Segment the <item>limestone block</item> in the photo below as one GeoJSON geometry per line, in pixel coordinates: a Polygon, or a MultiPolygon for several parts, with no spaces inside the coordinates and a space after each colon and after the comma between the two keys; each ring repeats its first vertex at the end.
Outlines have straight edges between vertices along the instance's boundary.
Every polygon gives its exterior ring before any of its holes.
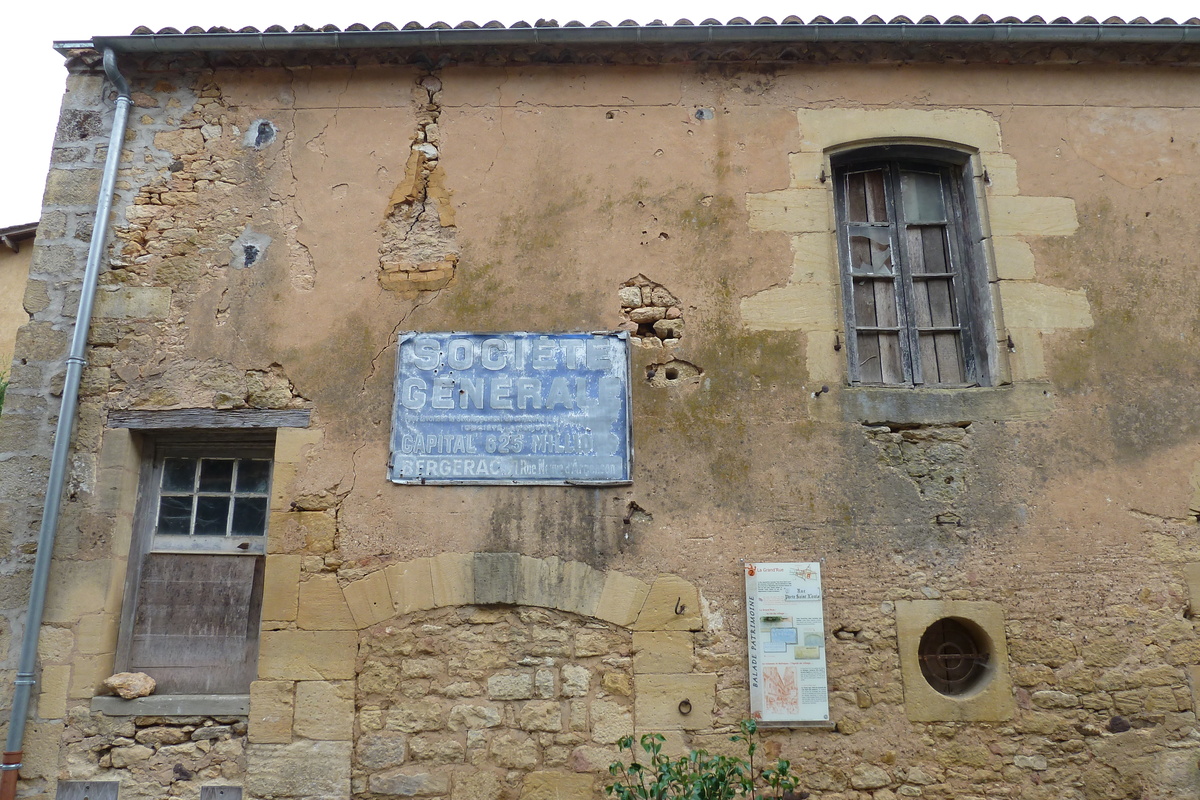
{"type": "Polygon", "coordinates": [[[621,738],[632,734],[634,730],[634,724],[632,711],[629,706],[612,700],[595,699],[591,707],[591,734],[594,741],[601,744],[614,744],[621,738]]]}
{"type": "Polygon", "coordinates": [[[335,575],[312,575],[299,585],[299,605],[297,617],[298,627],[305,630],[355,630],[357,627],[335,575]]]}
{"type": "Polygon", "coordinates": [[[113,674],[114,656],[113,652],[91,656],[80,656],[75,659],[73,665],[69,695],[69,699],[87,699],[104,693],[102,683],[105,678],[113,674]]]}
{"type": "Polygon", "coordinates": [[[765,193],[750,193],[746,195],[746,206],[749,213],[749,224],[751,229],[757,231],[776,231],[796,233],[809,232],[827,232],[833,230],[832,210],[833,196],[829,189],[788,189],[765,193]]]}
{"type": "Polygon", "coordinates": [[[982,166],[987,172],[986,191],[989,196],[1008,196],[1017,195],[1019,191],[1017,176],[1017,162],[1013,157],[1003,153],[992,152],[981,153],[982,166]]]}
{"type": "Polygon", "coordinates": [[[991,197],[988,204],[991,233],[994,237],[1003,236],[1070,236],[1078,229],[1078,223],[1074,199],[1058,197],[1031,197],[1025,196],[1003,197],[991,197]]]}
{"type": "Polygon", "coordinates": [[[116,643],[119,629],[119,619],[114,615],[100,613],[84,616],[76,627],[75,640],[75,646],[80,654],[95,654],[115,652],[116,643]]]}
{"type": "Polygon", "coordinates": [[[711,728],[716,696],[716,674],[644,674],[635,676],[635,711],[638,728],[654,730],[697,730],[711,728]],[[681,713],[680,706],[685,701],[691,706],[687,714],[681,713]]]}
{"type": "Polygon", "coordinates": [[[423,797],[449,794],[450,789],[450,778],[447,774],[412,768],[401,768],[369,775],[368,783],[370,791],[379,794],[423,797]]]}
{"type": "Polygon", "coordinates": [[[1094,324],[1086,294],[1081,290],[1069,290],[1031,282],[1017,281],[1003,283],[1000,288],[1005,324],[1010,328],[1021,328],[1048,331],[1071,328],[1090,328],[1094,324]]]}
{"type": "Polygon", "coordinates": [[[1036,276],[1034,257],[1030,246],[1020,239],[1006,236],[995,236],[990,240],[995,259],[995,265],[996,277],[1001,280],[1034,280],[1036,276]]]}
{"type": "Polygon", "coordinates": [[[749,329],[785,331],[792,330],[836,330],[840,323],[838,294],[835,285],[820,283],[797,283],[766,290],[742,299],[740,309],[743,320],[749,329]]]}
{"type": "Polygon", "coordinates": [[[821,385],[838,385],[845,381],[846,358],[843,338],[835,331],[808,331],[806,337],[806,357],[809,379],[814,387],[821,385]],[[835,346],[843,342],[843,348],[839,351],[835,346]]]}
{"type": "Polygon", "coordinates": [[[382,770],[401,765],[407,757],[406,742],[407,738],[403,733],[385,732],[365,734],[361,736],[357,744],[357,758],[362,767],[374,771],[382,770]]]}
{"type": "Polygon", "coordinates": [[[660,574],[651,587],[637,619],[630,627],[634,630],[700,630],[703,626],[700,611],[699,591],[695,586],[678,576],[660,574]]]}
{"type": "Polygon", "coordinates": [[[562,705],[555,701],[531,701],[525,703],[518,712],[518,724],[521,729],[528,731],[536,731],[559,732],[563,730],[562,705]]]}
{"type": "MultiPolygon", "coordinates": [[[[1184,565],[1183,577],[1187,588],[1192,609],[1200,609],[1200,563],[1190,563],[1184,565]]],[[[1192,484],[1200,496],[1200,464],[1193,473],[1192,484]]],[[[1193,508],[1197,505],[1193,500],[1193,508]]]]}
{"type": "Polygon", "coordinates": [[[518,800],[589,800],[595,796],[593,789],[593,779],[589,774],[543,771],[537,771],[526,774],[518,800]]]}
{"type": "Polygon", "coordinates": [[[517,589],[521,574],[520,555],[516,553],[475,553],[473,567],[475,603],[480,605],[495,604],[515,604],[517,599],[517,589]]]}
{"type": "Polygon", "coordinates": [[[48,206],[53,205],[96,205],[102,171],[91,169],[51,169],[48,175],[43,197],[43,203],[48,206]]]}
{"type": "Polygon", "coordinates": [[[559,593],[559,603],[556,607],[561,610],[585,616],[594,616],[601,600],[606,579],[605,573],[594,569],[585,563],[576,561],[568,561],[562,564],[561,581],[559,593]]]}
{"type": "Polygon", "coordinates": [[[1042,333],[1037,330],[1025,328],[1008,328],[1008,337],[1012,338],[1013,346],[1012,351],[1007,354],[1013,381],[1036,380],[1047,376],[1042,338],[1042,333]]]}
{"type": "Polygon", "coordinates": [[[277,462],[273,465],[271,479],[271,494],[270,507],[271,513],[268,532],[268,552],[282,552],[280,539],[284,531],[277,526],[286,520],[280,518],[282,512],[288,512],[294,493],[293,489],[298,470],[295,464],[277,462]]]}
{"type": "Polygon", "coordinates": [[[448,726],[452,731],[467,730],[477,730],[496,727],[500,725],[502,720],[500,708],[492,705],[468,704],[460,704],[452,707],[449,717],[448,726]]]}
{"type": "Polygon", "coordinates": [[[511,796],[505,794],[505,782],[501,775],[494,772],[478,770],[473,770],[460,773],[455,777],[453,791],[449,800],[500,800],[504,797],[511,796]]]}
{"type": "Polygon", "coordinates": [[[396,612],[387,578],[383,570],[378,570],[343,587],[343,594],[358,628],[364,628],[395,616],[396,612]]]}
{"type": "Polygon", "coordinates": [[[792,237],[793,263],[793,273],[790,283],[814,283],[836,287],[840,280],[839,266],[836,249],[836,237],[828,233],[804,233],[792,237]]]}
{"type": "Polygon", "coordinates": [[[351,741],[355,714],[353,681],[299,681],[295,687],[294,731],[299,736],[316,740],[351,741]]]}
{"type": "Polygon", "coordinates": [[[27,725],[22,743],[23,751],[21,774],[22,779],[52,778],[58,775],[58,758],[60,750],[60,740],[64,726],[61,721],[47,722],[30,721],[27,725]]]}
{"type": "Polygon", "coordinates": [[[524,672],[498,672],[487,679],[488,697],[494,700],[523,700],[532,698],[534,691],[534,675],[524,672]]]}
{"type": "Polygon", "coordinates": [[[828,181],[828,170],[826,156],[821,152],[801,152],[789,154],[789,166],[791,177],[791,188],[812,189],[822,189],[824,185],[821,180],[823,173],[828,181]]]}
{"type": "Polygon", "coordinates": [[[338,741],[301,741],[290,744],[249,744],[246,751],[246,790],[250,797],[261,797],[347,798],[351,795],[350,777],[351,743],[338,741]]]}
{"type": "Polygon", "coordinates": [[[281,630],[277,631],[264,631],[261,635],[259,662],[259,678],[265,680],[337,680],[354,678],[357,647],[357,633],[353,631],[308,631],[281,630]]]}
{"type": "Polygon", "coordinates": [[[687,632],[638,631],[633,634],[634,660],[634,673],[686,673],[692,671],[693,653],[693,635],[687,632]]]}
{"type": "Polygon", "coordinates": [[[323,434],[321,430],[313,428],[301,428],[289,427],[277,429],[274,456],[274,461],[295,464],[302,463],[309,452],[323,440],[323,434]]]}
{"type": "Polygon", "coordinates": [[[567,697],[586,697],[589,691],[592,674],[588,668],[577,664],[564,664],[561,670],[562,684],[562,696],[567,697]]]}
{"type": "Polygon", "coordinates": [[[299,579],[302,557],[298,555],[266,555],[266,561],[263,581],[262,620],[287,621],[295,620],[297,616],[299,579]]]}
{"type": "Polygon", "coordinates": [[[561,581],[562,564],[557,557],[543,559],[520,555],[519,560],[519,574],[517,582],[515,604],[552,608],[556,608],[559,600],[559,588],[561,581]]]}
{"type": "Polygon", "coordinates": [[[474,554],[443,553],[430,558],[430,574],[435,606],[440,607],[474,604],[474,554]]]}
{"type": "Polygon", "coordinates": [[[67,665],[49,665],[42,668],[39,684],[40,693],[38,697],[37,712],[38,717],[44,719],[60,719],[65,716],[70,680],[71,667],[67,665]]]}
{"type": "Polygon", "coordinates": [[[510,769],[531,769],[537,766],[539,749],[537,742],[527,734],[509,731],[495,736],[490,745],[490,752],[493,759],[498,765],[510,769]]]}
{"type": "Polygon", "coordinates": [[[290,681],[253,681],[250,687],[250,702],[248,739],[253,743],[275,743],[286,744],[292,742],[292,734],[294,711],[294,683],[290,681]]]}
{"type": "Polygon", "coordinates": [[[444,764],[462,763],[465,759],[465,746],[457,735],[448,736],[444,734],[426,734],[410,737],[408,744],[408,750],[411,760],[417,762],[444,764]]]}
{"type": "Polygon", "coordinates": [[[43,664],[49,664],[60,663],[69,664],[73,653],[75,638],[71,630],[66,628],[43,626],[39,637],[37,651],[38,661],[43,664]]]}
{"type": "Polygon", "coordinates": [[[111,574],[107,561],[69,561],[56,558],[52,563],[45,604],[44,621],[48,623],[72,624],[86,614],[91,614],[105,607],[111,574]]]}
{"type": "Polygon", "coordinates": [[[610,570],[606,575],[601,597],[592,616],[602,620],[626,627],[635,621],[651,588],[647,584],[633,576],[610,570]]]}
{"type": "Polygon", "coordinates": [[[817,152],[839,145],[902,138],[933,139],[971,146],[981,151],[1001,152],[999,123],[986,112],[974,110],[867,109],[801,109],[797,112],[803,151],[817,152]]]}
{"type": "Polygon", "coordinates": [[[169,312],[172,293],[169,288],[157,287],[138,287],[126,286],[114,288],[105,287],[97,292],[94,316],[98,319],[141,319],[152,320],[165,318],[169,312]]]}
{"type": "Polygon", "coordinates": [[[437,606],[433,590],[430,558],[420,558],[411,561],[390,565],[384,571],[391,594],[396,614],[407,614],[414,611],[430,609],[437,606]]]}

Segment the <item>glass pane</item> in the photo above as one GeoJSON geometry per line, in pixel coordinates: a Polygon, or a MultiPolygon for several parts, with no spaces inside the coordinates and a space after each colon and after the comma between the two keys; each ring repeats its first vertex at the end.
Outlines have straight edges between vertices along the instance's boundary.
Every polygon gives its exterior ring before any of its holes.
{"type": "Polygon", "coordinates": [[[265,534],[268,501],[266,497],[240,497],[235,499],[232,528],[231,535],[261,535],[265,534]]]}
{"type": "Polygon", "coordinates": [[[270,462],[266,460],[239,460],[238,465],[237,492],[267,493],[268,489],[268,484],[270,469],[270,462]]]}
{"type": "Polygon", "coordinates": [[[198,535],[225,535],[227,531],[227,524],[230,498],[228,496],[208,497],[197,497],[196,521],[194,533],[198,535]]]}
{"type": "Polygon", "coordinates": [[[193,497],[189,496],[180,497],[176,496],[162,496],[160,502],[157,530],[159,534],[187,535],[190,531],[192,506],[193,497]]]}
{"type": "Polygon", "coordinates": [[[229,459],[201,459],[199,490],[203,492],[231,492],[234,461],[229,459]]]}
{"type": "Polygon", "coordinates": [[[184,458],[166,458],[164,462],[162,480],[162,491],[177,492],[190,492],[194,491],[196,459],[184,458]]]}
{"type": "Polygon", "coordinates": [[[887,222],[888,218],[884,188],[883,170],[873,170],[866,172],[851,173],[847,177],[847,219],[851,222],[887,222]]]}
{"type": "Polygon", "coordinates": [[[863,383],[882,383],[882,376],[879,354],[879,337],[877,333],[858,333],[857,347],[859,378],[863,383]]]}
{"type": "Polygon", "coordinates": [[[851,271],[888,275],[892,274],[893,266],[889,237],[889,228],[880,228],[853,227],[850,234],[851,271]]]}
{"type": "Polygon", "coordinates": [[[908,224],[942,222],[946,220],[941,178],[938,174],[919,172],[901,172],[901,190],[904,220],[908,224]]]}

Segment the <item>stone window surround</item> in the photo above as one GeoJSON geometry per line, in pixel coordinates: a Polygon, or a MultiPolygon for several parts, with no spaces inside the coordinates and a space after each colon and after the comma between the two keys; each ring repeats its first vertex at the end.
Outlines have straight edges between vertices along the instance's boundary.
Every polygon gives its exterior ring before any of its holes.
{"type": "Polygon", "coordinates": [[[896,406],[919,405],[918,413],[930,421],[983,418],[1008,419],[1045,416],[1055,405],[1045,363],[1043,336],[1060,330],[1092,327],[1091,309],[1083,289],[1065,289],[1038,282],[1033,253],[1027,241],[1032,237],[1073,235],[1079,225],[1072,198],[1023,196],[1018,188],[1016,159],[1003,150],[999,123],[986,111],[962,109],[798,109],[801,147],[789,157],[791,177],[787,189],[746,195],[750,230],[790,234],[794,256],[792,274],[785,285],[770,287],[741,300],[742,320],[750,330],[805,332],[807,372],[814,393],[824,385],[843,398],[840,404],[814,398],[809,408],[815,417],[838,420],[894,419],[896,406]],[[970,152],[969,168],[983,241],[981,249],[991,293],[994,334],[986,344],[995,367],[994,386],[952,390],[848,386],[844,328],[836,240],[832,156],[843,151],[887,143],[924,145],[970,152]],[[903,395],[930,395],[932,399],[915,401],[903,395]]]}
{"type": "Polygon", "coordinates": [[[896,601],[897,636],[904,693],[904,703],[909,720],[916,722],[955,721],[977,721],[996,722],[1011,719],[1016,710],[1009,670],[1003,609],[999,604],[988,601],[929,600],[925,601],[896,601]],[[942,694],[931,686],[922,673],[918,655],[920,639],[931,624],[945,618],[965,620],[977,626],[987,638],[990,652],[989,674],[976,690],[962,695],[951,696],[942,694]]]}

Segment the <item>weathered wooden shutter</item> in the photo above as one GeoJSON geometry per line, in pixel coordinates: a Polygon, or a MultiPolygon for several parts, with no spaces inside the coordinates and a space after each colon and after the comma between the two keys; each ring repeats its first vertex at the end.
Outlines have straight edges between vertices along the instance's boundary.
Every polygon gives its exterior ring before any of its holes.
{"type": "Polygon", "coordinates": [[[250,556],[203,554],[148,553],[144,558],[139,584],[130,655],[130,670],[149,673],[158,683],[157,694],[191,693],[224,694],[246,693],[254,676],[257,655],[262,558],[250,556]]]}

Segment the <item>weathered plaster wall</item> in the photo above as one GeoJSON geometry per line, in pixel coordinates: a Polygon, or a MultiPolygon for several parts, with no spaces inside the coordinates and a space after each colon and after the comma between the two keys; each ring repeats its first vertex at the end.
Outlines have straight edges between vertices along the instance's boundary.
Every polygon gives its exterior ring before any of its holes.
{"type": "MultiPolygon", "coordinates": [[[[7,365],[12,361],[16,336],[19,328],[30,320],[22,304],[32,251],[32,240],[26,240],[19,243],[19,250],[14,253],[8,247],[0,248],[0,364],[7,365]]],[[[2,371],[7,372],[9,367],[5,366],[2,371]]]]}
{"type": "MultiPolygon", "coordinates": [[[[1190,671],[1199,661],[1184,567],[1199,560],[1192,475],[1200,454],[1194,411],[1196,325],[1189,246],[1197,231],[1186,201],[1200,190],[1194,147],[1200,100],[1191,72],[1152,68],[837,66],[771,68],[566,66],[409,68],[350,67],[138,73],[110,266],[104,275],[47,635],[61,647],[46,657],[26,779],[32,791],[72,774],[54,741],[110,668],[136,466],[136,440],[102,426],[107,408],[312,408],[312,429],[279,433],[267,578],[278,611],[264,611],[263,681],[251,703],[249,760],[290,775],[316,752],[347,761],[344,775],[363,796],[383,792],[371,777],[459,754],[400,725],[386,768],[360,754],[375,722],[362,712],[334,738],[296,723],[278,740],[256,742],[256,707],[301,702],[301,683],[353,681],[358,687],[306,687],[348,715],[352,696],[393,710],[402,699],[364,690],[360,671],[303,677],[274,671],[302,638],[375,650],[386,635],[351,621],[306,629],[304,597],[360,597],[387,615],[369,624],[448,626],[465,637],[490,613],[523,630],[587,630],[587,614],[559,609],[549,618],[472,599],[418,619],[389,581],[402,564],[447,553],[517,553],[644,581],[672,572],[704,592],[690,672],[713,676],[713,730],[679,732],[673,743],[721,747],[725,730],[747,713],[741,560],[824,560],[834,730],[773,735],[768,743],[807,770],[806,786],[824,798],[954,797],[1091,798],[1200,796],[1190,671]],[[845,386],[830,230],[831,189],[819,171],[838,131],[869,117],[865,135],[948,137],[980,147],[998,299],[996,346],[1014,385],[957,393],[853,390],[845,386]],[[679,336],[643,336],[634,351],[635,482],[612,489],[394,487],[385,481],[395,332],[405,330],[589,330],[638,325],[642,308],[678,309],[679,336]],[[901,670],[897,601],[995,601],[1003,610],[1016,712],[1001,722],[910,722],[901,670]],[[661,287],[671,299],[634,305],[629,287],[661,287]],[[663,377],[670,361],[688,364],[684,379],[663,377]]],[[[35,248],[14,382],[0,427],[3,530],[12,531],[3,595],[11,626],[18,622],[59,371],[83,244],[55,240],[35,248]]],[[[72,77],[42,224],[62,213],[70,232],[86,226],[107,125],[99,78],[72,77]]],[[[575,742],[567,710],[561,731],[540,730],[532,773],[589,774],[607,758],[575,755],[603,741],[575,742]]],[[[515,797],[543,780],[505,776],[479,796],[515,797]]],[[[590,701],[633,706],[633,727],[644,729],[635,700],[598,682],[590,701]]],[[[421,656],[440,677],[457,657],[449,646],[421,656]]],[[[284,781],[254,796],[301,796],[302,786],[284,781]]],[[[451,735],[467,763],[471,733],[451,735]]]]}

